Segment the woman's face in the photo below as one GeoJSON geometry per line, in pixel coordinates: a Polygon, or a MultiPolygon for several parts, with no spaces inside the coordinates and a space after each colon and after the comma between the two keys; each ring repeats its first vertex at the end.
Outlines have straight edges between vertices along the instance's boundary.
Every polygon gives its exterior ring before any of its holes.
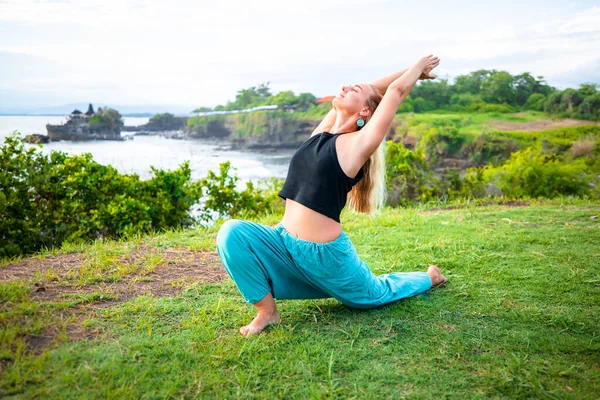
{"type": "Polygon", "coordinates": [[[342,109],[351,114],[359,114],[366,106],[366,102],[371,95],[372,89],[369,84],[354,84],[350,85],[345,85],[341,87],[341,90],[332,102],[335,109],[342,109]]]}

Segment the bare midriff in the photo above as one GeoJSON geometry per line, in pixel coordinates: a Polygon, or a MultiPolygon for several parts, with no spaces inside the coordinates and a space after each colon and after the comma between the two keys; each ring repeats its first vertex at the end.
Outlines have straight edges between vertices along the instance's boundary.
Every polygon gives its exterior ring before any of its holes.
{"type": "Polygon", "coordinates": [[[340,236],[342,228],[340,223],[301,204],[290,199],[286,199],[286,207],[282,222],[283,227],[293,236],[303,240],[320,243],[327,243],[335,240],[340,236]]]}

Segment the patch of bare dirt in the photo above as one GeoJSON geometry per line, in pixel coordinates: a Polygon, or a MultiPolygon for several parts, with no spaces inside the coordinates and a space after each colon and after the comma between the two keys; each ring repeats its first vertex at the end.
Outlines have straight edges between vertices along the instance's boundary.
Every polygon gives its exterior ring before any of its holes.
{"type": "Polygon", "coordinates": [[[40,259],[32,257],[22,259],[18,261],[10,263],[5,267],[0,269],[0,281],[12,281],[19,280],[28,281],[33,278],[34,274],[39,272],[43,273],[51,269],[61,276],[66,276],[68,272],[79,267],[85,262],[86,258],[83,253],[73,253],[64,255],[50,256],[44,259],[40,259]]]}
{"type": "Polygon", "coordinates": [[[32,296],[43,301],[55,300],[63,294],[88,293],[98,292],[110,294],[122,301],[137,296],[145,294],[156,296],[167,296],[181,291],[182,284],[197,282],[213,283],[222,281],[227,275],[216,252],[206,251],[192,251],[185,249],[163,249],[146,246],[142,247],[133,251],[129,255],[120,257],[118,262],[126,264],[137,263],[143,263],[146,255],[150,253],[163,259],[153,272],[142,274],[135,274],[123,276],[118,282],[104,282],[81,285],[70,284],[66,279],[85,263],[89,256],[84,253],[70,254],[51,256],[41,260],[33,257],[20,260],[9,264],[5,267],[0,269],[0,281],[24,281],[35,285],[32,289],[32,296]],[[34,282],[36,273],[45,273],[51,269],[58,279],[48,281],[34,282]]]}
{"type": "Polygon", "coordinates": [[[600,125],[600,123],[592,121],[569,119],[564,119],[560,120],[542,120],[526,122],[519,122],[497,121],[496,120],[490,121],[490,125],[494,128],[505,131],[536,131],[556,128],[577,126],[586,125],[600,125]]]}
{"type": "MultiPolygon", "coordinates": [[[[75,321],[66,325],[66,334],[69,340],[75,341],[95,338],[101,333],[96,330],[87,329],[81,326],[82,321],[95,314],[96,309],[111,306],[138,296],[145,295],[156,297],[166,297],[174,295],[195,283],[214,283],[224,281],[228,276],[217,253],[209,251],[191,251],[185,248],[175,249],[164,249],[147,246],[143,246],[127,255],[119,257],[118,263],[143,263],[149,253],[161,258],[161,262],[155,266],[154,272],[138,273],[122,276],[119,281],[78,285],[69,281],[68,277],[85,263],[89,255],[81,253],[50,256],[44,259],[26,258],[9,264],[0,270],[0,281],[22,281],[31,285],[30,299],[41,302],[77,300],[77,295],[101,294],[103,298],[94,298],[64,311],[67,317],[73,316],[75,321]],[[44,280],[35,277],[36,273],[43,273],[51,269],[60,279],[44,280]]],[[[29,351],[38,354],[53,343],[60,330],[56,325],[45,330],[42,335],[30,336],[26,338],[29,351]]]]}

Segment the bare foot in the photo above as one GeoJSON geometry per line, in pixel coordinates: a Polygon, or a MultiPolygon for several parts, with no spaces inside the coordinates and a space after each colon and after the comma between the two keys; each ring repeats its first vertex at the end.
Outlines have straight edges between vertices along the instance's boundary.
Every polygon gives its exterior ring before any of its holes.
{"type": "Polygon", "coordinates": [[[258,334],[268,326],[280,323],[281,321],[280,317],[277,311],[273,313],[263,313],[259,312],[250,324],[247,325],[240,328],[240,334],[247,337],[258,334]]]}
{"type": "Polygon", "coordinates": [[[436,286],[447,281],[448,279],[443,275],[441,273],[440,269],[435,265],[429,265],[429,267],[427,273],[430,277],[432,282],[432,286],[436,286]]]}

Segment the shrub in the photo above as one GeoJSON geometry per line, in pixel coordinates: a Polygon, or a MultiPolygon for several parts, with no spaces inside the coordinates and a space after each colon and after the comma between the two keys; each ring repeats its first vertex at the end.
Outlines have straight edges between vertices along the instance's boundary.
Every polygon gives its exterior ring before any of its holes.
{"type": "Polygon", "coordinates": [[[0,257],[35,252],[44,247],[59,246],[63,241],[90,240],[106,237],[119,237],[127,234],[190,226],[197,222],[192,213],[204,194],[205,206],[200,215],[203,220],[210,220],[207,216],[216,217],[252,216],[282,207],[282,202],[276,195],[282,183],[274,179],[267,182],[264,191],[249,181],[242,192],[234,191],[238,178],[229,176],[230,170],[229,161],[220,165],[222,173],[218,176],[210,171],[206,178],[195,182],[191,181],[191,170],[187,161],[174,170],[168,171],[152,168],[153,178],[142,181],[137,174],[120,174],[114,167],[97,164],[89,153],[71,156],[65,153],[54,151],[45,156],[37,147],[25,147],[17,133],[6,138],[0,152],[0,257]]]}
{"type": "Polygon", "coordinates": [[[443,172],[441,176],[441,180],[444,192],[447,196],[448,200],[452,200],[469,198],[469,199],[485,197],[486,193],[486,182],[482,168],[470,168],[465,171],[463,178],[458,170],[452,169],[443,172]]]}
{"type": "Polygon", "coordinates": [[[117,237],[124,234],[192,225],[193,221],[188,212],[199,199],[202,191],[190,180],[191,171],[187,161],[174,171],[164,171],[153,168],[154,178],[142,182],[136,174],[130,175],[120,174],[115,168],[96,163],[89,154],[70,156],[62,152],[55,152],[45,155],[35,148],[25,148],[17,134],[6,138],[0,154],[0,255],[5,256],[36,251],[42,248],[59,245],[65,240],[92,239],[103,237],[117,237]]]}
{"type": "Polygon", "coordinates": [[[435,198],[441,194],[439,187],[439,181],[435,176],[429,167],[424,152],[421,150],[411,151],[401,144],[397,144],[392,141],[388,141],[386,148],[386,164],[387,186],[388,197],[387,202],[390,206],[407,205],[417,201],[427,201],[435,198]]]}
{"type": "Polygon", "coordinates": [[[544,109],[544,105],[546,101],[546,97],[543,94],[539,93],[535,93],[530,95],[525,104],[524,107],[527,110],[539,111],[543,111],[544,109]]]}
{"type": "Polygon", "coordinates": [[[578,118],[592,120],[600,120],[600,93],[596,93],[587,97],[581,102],[575,115],[578,118]]]}
{"type": "Polygon", "coordinates": [[[487,167],[484,175],[489,182],[494,182],[502,191],[506,195],[513,198],[518,198],[526,196],[534,198],[552,198],[563,195],[591,196],[591,177],[585,164],[579,163],[566,164],[559,156],[541,153],[541,144],[536,144],[535,146],[513,153],[508,161],[500,167],[487,167]]]}
{"type": "Polygon", "coordinates": [[[201,221],[210,222],[216,218],[255,217],[261,214],[283,210],[283,202],[277,195],[283,184],[283,179],[272,178],[257,187],[251,182],[246,182],[246,188],[240,192],[236,190],[239,179],[233,172],[230,162],[226,161],[220,164],[219,176],[212,171],[208,171],[207,177],[201,180],[199,184],[202,189],[204,200],[203,209],[200,215],[201,221]]]}
{"type": "Polygon", "coordinates": [[[418,143],[417,148],[423,151],[426,156],[428,161],[435,162],[438,158],[451,156],[457,154],[465,141],[465,137],[459,134],[458,129],[452,126],[441,126],[427,129],[420,138],[418,143]]]}
{"type": "Polygon", "coordinates": [[[461,156],[470,158],[473,161],[479,165],[483,165],[489,163],[497,164],[508,159],[512,153],[520,149],[519,144],[513,140],[488,133],[484,133],[477,136],[473,142],[464,146],[461,150],[461,156]]]}

